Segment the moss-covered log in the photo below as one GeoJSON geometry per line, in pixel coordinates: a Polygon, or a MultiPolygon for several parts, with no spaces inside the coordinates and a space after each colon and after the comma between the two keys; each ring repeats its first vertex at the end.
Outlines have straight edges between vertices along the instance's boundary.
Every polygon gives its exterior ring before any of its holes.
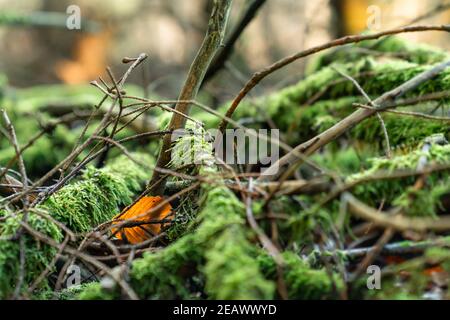
{"type": "MultiPolygon", "coordinates": [[[[209,181],[202,184],[198,214],[184,234],[166,248],[156,253],[145,254],[143,258],[134,261],[130,274],[130,281],[140,298],[185,298],[192,299],[204,297],[212,299],[271,299],[276,297],[276,277],[273,270],[276,266],[274,259],[266,253],[261,254],[260,249],[255,251],[255,238],[252,230],[246,227],[245,208],[232,191],[224,186],[219,172],[211,162],[211,148],[202,138],[203,134],[196,132],[191,136],[186,136],[178,139],[173,151],[172,166],[179,167],[190,161],[201,159],[200,174],[209,181]],[[196,150],[195,157],[186,148],[187,144],[196,150]],[[204,151],[198,153],[198,148],[204,151]]],[[[331,280],[324,270],[314,270],[296,254],[289,252],[284,255],[287,258],[285,280],[288,284],[290,298],[319,298],[327,296],[333,280],[339,283],[338,279],[331,280]]],[[[110,293],[101,289],[101,284],[87,287],[79,296],[84,299],[102,299],[110,297],[110,293]]],[[[121,297],[116,293],[115,298],[121,297]]]]}
{"type": "MultiPolygon", "coordinates": [[[[63,223],[75,232],[88,232],[94,227],[110,219],[121,210],[120,208],[130,204],[138,192],[142,190],[144,185],[150,174],[149,170],[142,167],[124,155],[122,155],[103,168],[97,169],[89,166],[80,180],[66,186],[49,198],[41,207],[48,211],[54,218],[63,223]]],[[[146,155],[138,154],[136,156],[139,161],[151,165],[154,160],[146,155]]]]}
{"type": "MultiPolygon", "coordinates": [[[[142,190],[150,176],[148,171],[124,156],[119,156],[103,168],[97,169],[91,167],[87,169],[79,180],[62,188],[36,209],[28,213],[28,224],[37,231],[60,243],[63,238],[63,231],[47,217],[50,216],[77,233],[87,232],[100,224],[109,220],[125,206],[130,204],[135,196],[142,190]]],[[[0,298],[9,298],[14,291],[20,270],[20,245],[17,239],[13,241],[8,239],[18,236],[23,215],[7,208],[0,210],[1,220],[0,227],[0,298]]],[[[22,290],[26,289],[50,263],[56,253],[57,249],[41,242],[26,232],[20,236],[25,238],[25,249],[26,263],[24,271],[25,277],[22,290]]],[[[150,165],[153,160],[145,155],[135,154],[134,157],[150,165]]],[[[39,289],[49,288],[46,277],[39,287],[39,289]]],[[[49,271],[54,271],[54,267],[49,271]]]]}

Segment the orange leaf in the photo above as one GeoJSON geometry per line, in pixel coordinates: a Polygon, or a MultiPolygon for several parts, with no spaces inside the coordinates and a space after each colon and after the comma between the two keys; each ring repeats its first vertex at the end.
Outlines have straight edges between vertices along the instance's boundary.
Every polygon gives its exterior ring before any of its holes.
{"type": "Polygon", "coordinates": [[[428,276],[432,276],[434,272],[435,273],[441,273],[445,271],[442,267],[438,265],[438,266],[431,267],[424,270],[423,273],[424,274],[428,276]]]}
{"type": "MultiPolygon", "coordinates": [[[[150,196],[145,196],[125,211],[113,218],[113,226],[123,222],[125,220],[129,220],[130,223],[139,222],[157,222],[161,220],[171,220],[174,218],[169,214],[173,211],[170,203],[166,203],[156,210],[151,210],[162,202],[164,199],[158,196],[154,197],[150,196]]],[[[127,240],[129,243],[134,244],[142,242],[161,233],[162,226],[166,226],[167,222],[163,222],[159,223],[149,223],[136,226],[128,226],[117,228],[112,228],[113,235],[115,233],[117,238],[121,240],[127,240]]]]}
{"type": "Polygon", "coordinates": [[[397,256],[387,256],[385,257],[387,265],[395,264],[399,264],[406,261],[404,258],[397,256]]]}

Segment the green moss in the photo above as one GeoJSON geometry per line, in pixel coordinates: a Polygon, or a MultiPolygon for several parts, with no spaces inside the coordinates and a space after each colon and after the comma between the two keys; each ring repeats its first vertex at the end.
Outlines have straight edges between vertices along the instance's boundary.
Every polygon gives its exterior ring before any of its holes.
{"type": "Polygon", "coordinates": [[[415,178],[407,178],[383,183],[379,182],[369,184],[364,188],[362,185],[357,187],[355,193],[368,203],[374,206],[379,205],[382,201],[386,201],[392,205],[402,208],[404,213],[411,216],[435,216],[440,212],[444,211],[441,202],[443,198],[448,192],[448,181],[443,181],[437,180],[444,174],[434,174],[427,178],[427,184],[420,190],[416,190],[411,186],[415,183],[415,178]]]}
{"type": "MultiPolygon", "coordinates": [[[[395,88],[432,66],[428,65],[418,65],[414,63],[398,60],[387,60],[378,61],[368,57],[357,61],[336,63],[331,66],[326,66],[302,80],[297,84],[253,101],[247,99],[242,102],[233,115],[234,120],[250,117],[257,122],[265,122],[269,117],[281,131],[286,133],[289,142],[294,144],[303,141],[327,129],[357,109],[351,104],[364,101],[359,91],[351,82],[341,76],[334,68],[338,69],[354,77],[365,91],[374,99],[386,92],[395,88]],[[313,105],[304,105],[311,103],[311,97],[315,97],[313,105]]],[[[383,114],[393,145],[410,142],[438,132],[445,133],[449,132],[448,126],[441,122],[401,116],[390,114],[383,114]]],[[[351,133],[354,138],[370,142],[382,141],[383,134],[377,118],[373,117],[357,126],[351,133]]],[[[447,90],[450,86],[450,70],[445,70],[431,81],[426,82],[405,96],[410,97],[447,90]]],[[[216,127],[220,119],[204,112],[196,114],[196,118],[204,122],[207,128],[216,127]]],[[[219,112],[223,114],[229,108],[229,102],[219,108],[219,112]]],[[[413,108],[420,108],[420,105],[413,108]]]]}
{"type": "MultiPolygon", "coordinates": [[[[76,288],[74,292],[69,295],[75,294],[74,299],[77,300],[112,300],[120,298],[116,293],[110,293],[103,290],[100,283],[96,282],[92,282],[87,284],[86,284],[76,288]]],[[[64,298],[60,300],[65,300],[64,298]]]]}
{"type": "Polygon", "coordinates": [[[252,248],[245,239],[240,228],[230,227],[221,234],[218,238],[214,240],[213,245],[207,250],[205,254],[207,262],[204,267],[204,272],[207,276],[206,286],[205,289],[209,296],[218,299],[253,299],[258,297],[264,299],[271,299],[274,285],[263,278],[254,276],[260,273],[253,257],[249,254],[252,248]]]}
{"type": "Polygon", "coordinates": [[[223,201],[218,203],[214,201],[204,209],[207,214],[211,215],[207,222],[214,220],[211,224],[211,231],[219,219],[224,227],[218,235],[210,240],[210,244],[205,253],[206,263],[203,270],[206,278],[206,291],[211,299],[268,299],[272,298],[274,290],[274,285],[262,277],[257,267],[255,258],[252,250],[252,246],[246,236],[243,215],[243,206],[230,193],[229,197],[233,197],[228,200],[222,196],[224,192],[231,192],[227,189],[216,189],[217,194],[214,197],[223,201]],[[227,226],[227,224],[236,220],[235,224],[227,226]],[[220,205],[218,208],[213,205],[220,205]],[[229,214],[224,215],[225,211],[229,214]]]}
{"type": "Polygon", "coordinates": [[[250,245],[243,230],[244,224],[242,205],[229,190],[223,187],[216,187],[207,192],[202,200],[202,208],[197,218],[201,221],[196,229],[185,235],[158,253],[152,254],[147,254],[141,259],[135,261],[131,272],[132,282],[140,297],[153,298],[192,298],[198,288],[192,285],[192,279],[196,279],[195,274],[202,280],[199,285],[203,286],[202,282],[206,283],[205,288],[209,298],[218,299],[266,299],[272,296],[273,286],[261,277],[257,269],[251,266],[254,260],[249,250],[250,245]],[[247,283],[240,283],[244,276],[248,278],[251,274],[252,279],[247,283]],[[236,261],[247,262],[246,266],[236,261]],[[226,253],[226,257],[222,254],[226,253]]]}
{"type": "MultiPolygon", "coordinates": [[[[141,189],[150,173],[145,170],[125,156],[120,156],[102,169],[88,168],[84,173],[81,180],[66,186],[49,198],[39,209],[49,214],[75,232],[88,232],[94,227],[110,219],[120,211],[120,207],[130,204],[133,198],[141,189]]],[[[2,240],[0,244],[0,297],[6,298],[14,289],[14,285],[18,277],[20,247],[18,241],[2,240]]],[[[39,275],[50,262],[56,253],[56,249],[41,243],[26,233],[26,278],[24,284],[24,288],[39,275]]],[[[37,214],[30,212],[28,222],[34,229],[50,237],[59,243],[62,239],[62,233],[53,223],[37,214]]],[[[0,224],[0,237],[6,237],[14,235],[19,228],[22,214],[12,214],[5,221],[0,224]]],[[[152,160],[147,156],[136,154],[133,156],[151,165],[152,160]]],[[[8,215],[7,211],[1,211],[1,215],[8,215]]],[[[43,281],[42,285],[44,289],[47,282],[43,281]]]]}
{"type": "MultiPolygon", "coordinates": [[[[211,147],[205,136],[205,131],[188,121],[187,132],[193,134],[177,139],[172,149],[171,169],[185,168],[183,172],[204,177],[201,187],[178,198],[175,221],[168,230],[170,244],[163,249],[134,260],[130,273],[130,283],[140,298],[231,299],[268,299],[277,297],[275,290],[278,272],[275,260],[260,248],[256,237],[246,223],[244,205],[234,193],[222,184],[221,172],[214,166],[211,147]]],[[[322,132],[356,110],[352,103],[364,101],[356,87],[337,72],[334,67],[355,78],[373,99],[449,57],[447,53],[425,46],[419,46],[391,37],[381,41],[365,42],[323,54],[308,68],[314,71],[297,84],[255,100],[245,99],[233,115],[234,120],[252,117],[252,127],[266,127],[267,118],[271,118],[290,144],[295,145],[322,132]]],[[[376,117],[369,118],[312,156],[313,161],[344,176],[347,183],[383,170],[415,169],[421,157],[426,156],[428,164],[447,164],[450,158],[449,146],[433,145],[427,154],[421,151],[423,139],[434,134],[442,134],[449,139],[449,127],[446,123],[384,113],[383,117],[393,149],[394,159],[367,159],[383,153],[384,137],[380,123],[376,117]]],[[[328,234],[345,206],[338,198],[321,207],[317,206],[326,194],[276,198],[271,201],[270,211],[292,218],[277,220],[278,241],[285,250],[283,275],[290,299],[314,299],[333,298],[344,285],[335,270],[326,270],[310,259],[300,257],[296,252],[314,252],[317,234],[328,234]]],[[[141,190],[150,173],[122,155],[100,170],[90,167],[73,183],[67,185],[45,202],[41,208],[76,232],[85,232],[110,219],[141,190]]],[[[450,188],[448,173],[429,174],[422,189],[411,189],[418,177],[364,183],[350,190],[360,199],[374,207],[390,208],[398,205],[409,216],[434,216],[444,210],[441,203],[450,188]]],[[[40,129],[34,117],[25,117],[25,112],[41,110],[45,121],[53,121],[48,110],[58,104],[63,109],[77,108],[91,110],[101,97],[97,89],[62,87],[37,87],[32,89],[5,92],[6,107],[12,118],[22,146],[40,129]]],[[[72,149],[81,129],[61,126],[39,140],[24,155],[25,163],[32,176],[39,176],[64,158],[72,149]]],[[[0,297],[10,296],[17,278],[19,255],[18,244],[10,241],[0,241],[0,297]]],[[[91,283],[52,294],[43,281],[41,298],[74,299],[120,299],[120,291],[105,292],[100,283],[91,283]]],[[[55,254],[55,250],[27,236],[27,282],[32,281],[55,254]]],[[[403,290],[396,290],[394,278],[383,282],[383,292],[370,297],[391,297],[400,298],[421,297],[427,282],[418,272],[403,290]]],[[[450,70],[446,70],[410,93],[407,98],[447,90],[450,86],[450,70]]],[[[16,233],[21,214],[8,218],[0,228],[0,236],[16,233]]],[[[441,253],[426,253],[425,262],[404,267],[421,271],[426,263],[446,263],[441,253]]],[[[192,115],[205,123],[207,128],[216,127],[220,119],[196,108],[192,115]]],[[[0,165],[6,163],[15,153],[4,138],[0,143],[0,165]]],[[[428,112],[439,102],[446,104],[449,99],[404,107],[415,111],[428,112]]],[[[60,242],[61,234],[57,227],[41,223],[40,230],[60,242]]],[[[153,114],[161,127],[167,126],[171,113],[155,110],[153,114]]],[[[263,203],[255,198],[253,206],[255,216],[260,217],[263,203]]],[[[301,173],[306,180],[313,174],[308,166],[303,166],[301,173]]],[[[267,231],[273,222],[262,219],[258,224],[267,231]]],[[[145,149],[157,153],[156,142],[145,149]]],[[[37,224],[36,215],[30,215],[30,223],[37,224]]],[[[221,114],[229,107],[227,103],[219,108],[221,114]]],[[[143,156],[142,161],[151,164],[152,159],[143,156]]],[[[118,150],[111,150],[110,156],[115,156],[118,150]]],[[[179,177],[170,179],[183,182],[179,177]]],[[[93,132],[89,128],[86,137],[93,132]]]]}
{"type": "MultiPolygon", "coordinates": [[[[427,176],[427,183],[422,190],[415,191],[411,188],[417,179],[417,177],[409,177],[398,179],[371,182],[356,186],[352,192],[360,199],[371,205],[375,206],[384,200],[387,205],[391,204],[400,206],[405,208],[405,213],[412,216],[434,216],[439,210],[441,197],[447,193],[448,189],[448,174],[444,172],[442,173],[434,173],[427,176]]],[[[426,158],[428,165],[439,164],[447,164],[450,160],[450,145],[443,145],[433,144],[427,154],[422,150],[420,145],[416,150],[404,155],[399,155],[391,159],[381,158],[375,158],[371,160],[371,167],[363,172],[351,175],[347,178],[347,182],[349,182],[373,175],[382,170],[394,171],[397,170],[415,170],[422,156],[426,158]]]]}
{"type": "MultiPolygon", "coordinates": [[[[204,175],[204,170],[213,166],[214,160],[212,157],[212,145],[207,140],[207,133],[203,128],[188,120],[184,133],[175,139],[172,149],[172,157],[169,165],[172,170],[182,171],[187,174],[194,176],[198,175],[200,171],[204,175]]],[[[197,199],[201,193],[197,189],[183,195],[180,201],[180,205],[175,209],[177,212],[172,224],[167,231],[169,239],[176,239],[181,236],[195,219],[198,213],[199,206],[197,201],[192,201],[192,199],[197,199]]],[[[174,182],[182,183],[184,180],[175,176],[168,179],[174,182]]],[[[212,174],[215,174],[214,168],[212,174]]]]}
{"type": "Polygon", "coordinates": [[[176,169],[193,163],[199,167],[205,166],[209,167],[213,164],[212,153],[212,147],[211,143],[207,141],[207,133],[202,127],[189,121],[180,136],[175,139],[172,149],[172,156],[170,164],[169,164],[171,168],[176,169]]]}
{"type": "MultiPolygon", "coordinates": [[[[448,248],[440,247],[434,247],[427,249],[424,255],[427,261],[434,264],[436,263],[440,263],[446,260],[450,259],[450,251],[448,248]]],[[[447,237],[445,237],[442,239],[444,243],[449,241],[450,239],[447,237]]]]}
{"type": "Polygon", "coordinates": [[[314,154],[311,158],[312,161],[321,167],[326,168],[335,172],[342,175],[352,174],[352,173],[361,171],[366,164],[369,157],[374,157],[375,155],[373,151],[367,147],[362,147],[361,149],[351,148],[346,148],[335,150],[336,148],[329,147],[324,149],[322,153],[314,154]]]}
{"type": "Polygon", "coordinates": [[[371,168],[361,173],[355,174],[349,177],[348,176],[348,181],[352,181],[356,179],[360,179],[366,176],[369,176],[380,170],[394,170],[409,169],[413,170],[417,168],[419,161],[424,156],[428,164],[434,163],[435,164],[443,164],[448,163],[450,156],[450,144],[442,145],[436,144],[432,144],[428,152],[423,151],[420,146],[410,153],[403,155],[398,155],[391,159],[380,157],[371,159],[371,168]]]}
{"type": "MultiPolygon", "coordinates": [[[[94,227],[110,219],[119,212],[121,206],[125,206],[131,203],[133,197],[140,191],[146,180],[150,177],[150,173],[127,157],[123,155],[115,159],[111,164],[99,169],[90,167],[84,172],[81,180],[66,186],[49,198],[41,207],[51,213],[53,217],[59,221],[64,223],[72,230],[78,232],[85,232],[89,231],[94,227]]],[[[136,154],[135,156],[143,162],[151,165],[153,160],[147,156],[136,154]]]]}
{"type": "Polygon", "coordinates": [[[188,235],[181,238],[166,248],[160,253],[146,255],[141,259],[134,260],[131,276],[131,282],[136,291],[141,298],[159,298],[163,299],[186,298],[191,298],[189,278],[183,276],[183,272],[190,272],[183,269],[193,268],[192,272],[196,272],[196,266],[200,261],[202,257],[201,248],[195,248],[195,236],[188,235]]]}
{"type": "MultiPolygon", "coordinates": [[[[19,276],[20,264],[20,246],[19,241],[13,241],[5,239],[0,241],[0,298],[3,299],[9,298],[14,291],[19,276]]],[[[26,233],[21,236],[25,238],[25,254],[26,260],[23,287],[21,291],[26,289],[30,283],[36,279],[39,275],[49,264],[56,253],[56,249],[38,241],[26,233]]],[[[30,212],[28,216],[28,224],[35,230],[42,233],[58,242],[62,241],[62,234],[59,228],[53,223],[41,216],[34,213],[30,212]]],[[[20,228],[20,222],[23,218],[23,214],[14,214],[10,212],[0,210],[0,217],[8,217],[0,225],[0,238],[7,238],[15,235],[20,228]]],[[[47,288],[47,281],[44,279],[39,288],[47,288]]]]}
{"type": "MultiPolygon", "coordinates": [[[[335,284],[337,289],[342,288],[343,282],[336,274],[332,274],[332,279],[325,269],[314,269],[298,256],[294,252],[283,252],[283,258],[285,262],[285,265],[283,269],[283,278],[287,288],[289,299],[315,299],[336,298],[333,294],[333,281],[335,284]]],[[[259,265],[264,275],[270,279],[275,280],[278,277],[276,264],[272,257],[265,253],[263,253],[258,258],[259,265]]]]}
{"type": "Polygon", "coordinates": [[[326,207],[319,207],[320,199],[320,195],[316,197],[304,196],[298,196],[297,199],[302,202],[305,207],[296,214],[293,214],[289,221],[290,226],[289,239],[290,243],[294,243],[301,246],[309,246],[314,244],[317,239],[317,232],[323,232],[325,233],[331,231],[331,227],[338,216],[338,207],[334,201],[326,207]]]}
{"type": "Polygon", "coordinates": [[[339,48],[322,53],[313,58],[307,67],[307,74],[311,74],[332,63],[339,62],[356,61],[368,55],[379,56],[401,59],[414,63],[421,64],[428,64],[437,63],[449,58],[450,55],[447,52],[435,47],[425,44],[414,43],[395,36],[391,36],[377,40],[365,41],[352,45],[339,48]]]}
{"type": "MultiPolygon", "coordinates": [[[[192,281],[198,273],[198,267],[204,260],[203,252],[206,244],[215,232],[224,227],[222,220],[214,221],[215,225],[211,226],[212,221],[206,218],[202,211],[198,214],[191,213],[187,207],[187,212],[182,212],[184,220],[182,228],[178,222],[170,229],[175,228],[177,236],[184,233],[179,239],[160,252],[145,255],[142,259],[134,260],[131,272],[131,280],[140,297],[161,298],[190,298],[195,294],[192,281]],[[188,275],[184,275],[187,267],[193,270],[188,275]],[[198,225],[197,230],[193,230],[198,225]]],[[[198,158],[191,153],[205,151],[204,155],[208,155],[210,148],[205,142],[202,135],[195,135],[203,130],[188,122],[187,127],[194,135],[184,135],[177,139],[172,150],[173,156],[170,166],[174,168],[193,163],[198,158]],[[199,142],[199,146],[207,149],[194,149],[199,142]]],[[[196,208],[196,204],[192,203],[187,206],[196,208]]],[[[201,202],[207,207],[208,201],[201,202]]],[[[175,220],[180,218],[177,213],[175,220]]]]}
{"type": "MultiPolygon", "coordinates": [[[[167,247],[155,253],[146,253],[141,259],[134,260],[130,274],[130,281],[140,298],[162,298],[166,299],[181,298],[190,299],[198,297],[205,293],[209,299],[267,299],[273,296],[274,287],[272,283],[264,279],[256,266],[256,257],[251,250],[252,246],[246,231],[244,207],[231,190],[220,184],[221,179],[217,177],[217,169],[212,163],[211,146],[199,135],[186,136],[177,140],[174,147],[175,156],[171,166],[178,167],[199,158],[190,156],[192,141],[200,143],[200,149],[195,151],[202,151],[199,173],[219,185],[213,186],[205,182],[202,186],[200,192],[199,209],[194,219],[188,225],[183,235],[167,247]],[[252,281],[242,282],[250,277],[252,281]]],[[[195,133],[199,133],[200,128],[192,127],[195,133]]]]}
{"type": "Polygon", "coordinates": [[[389,37],[376,41],[366,41],[359,44],[362,47],[371,48],[383,52],[400,53],[400,57],[409,61],[420,64],[430,64],[437,63],[449,58],[450,56],[447,52],[431,45],[416,43],[406,40],[393,36],[395,37],[389,37]]]}
{"type": "Polygon", "coordinates": [[[439,211],[445,212],[445,210],[442,206],[442,200],[446,195],[450,195],[450,177],[448,176],[442,180],[435,181],[432,185],[427,186],[423,189],[417,190],[413,187],[409,187],[406,191],[393,201],[394,205],[402,208],[407,215],[412,216],[436,216],[439,211]]]}
{"type": "MultiPolygon", "coordinates": [[[[413,146],[425,138],[434,134],[443,134],[447,137],[450,137],[450,128],[444,121],[431,121],[426,119],[411,117],[399,116],[395,114],[383,114],[382,116],[388,133],[390,142],[392,147],[396,147],[404,145],[411,145],[413,146]]],[[[381,151],[384,141],[383,129],[380,122],[375,116],[362,122],[353,129],[350,134],[356,139],[371,143],[381,151]]]]}
{"type": "MultiPolygon", "coordinates": [[[[62,289],[61,291],[56,292],[53,290],[45,290],[37,293],[33,296],[33,300],[75,300],[79,299],[80,293],[87,294],[91,294],[92,300],[97,300],[94,296],[95,288],[100,284],[96,282],[90,282],[86,283],[72,286],[69,288],[62,289]]],[[[106,300],[106,297],[102,297],[106,300]]]]}
{"type": "MultiPolygon", "coordinates": [[[[425,185],[419,190],[415,190],[413,187],[418,177],[404,177],[397,179],[388,179],[365,182],[352,188],[351,192],[362,201],[373,207],[378,207],[383,203],[383,208],[388,209],[395,206],[402,208],[404,213],[409,216],[425,216],[432,217],[447,210],[443,206],[443,200],[449,193],[449,176],[447,171],[432,173],[426,176],[425,185]]],[[[322,200],[330,195],[326,193],[314,195],[301,195],[296,197],[301,206],[297,211],[289,214],[290,218],[287,230],[283,229],[283,234],[290,235],[288,243],[304,246],[312,245],[316,242],[315,235],[318,230],[326,233],[331,231],[332,225],[342,218],[342,212],[346,205],[337,197],[323,207],[322,200]]],[[[428,153],[423,152],[421,143],[415,150],[403,155],[396,155],[393,159],[380,158],[364,159],[364,165],[369,167],[357,173],[351,174],[343,172],[344,182],[349,183],[376,175],[379,171],[415,170],[422,156],[426,157],[428,165],[448,164],[450,160],[450,145],[444,145],[432,144],[428,153]]],[[[350,221],[348,214],[344,220],[346,229],[350,221]]],[[[281,208],[278,212],[290,212],[281,208]]]]}
{"type": "MultiPolygon", "coordinates": [[[[20,147],[25,145],[45,127],[49,128],[47,132],[24,151],[23,158],[30,178],[41,177],[70,154],[85,125],[78,121],[71,124],[61,124],[52,129],[59,116],[79,110],[93,111],[96,104],[100,102],[103,95],[95,87],[83,85],[72,86],[64,85],[45,85],[22,89],[11,89],[6,92],[2,106],[7,112],[15,129],[20,147]]],[[[0,143],[0,165],[6,165],[11,158],[15,156],[15,151],[7,139],[1,138],[0,143]]],[[[91,136],[99,124],[99,120],[92,120],[86,132],[84,137],[91,136]]],[[[143,91],[137,86],[127,86],[126,89],[130,94],[139,96],[143,91]]],[[[115,137],[120,139],[135,133],[128,128],[119,132],[115,137]]],[[[128,142],[127,147],[131,146],[137,149],[139,145],[135,142],[128,142]]],[[[88,150],[84,151],[76,160],[86,155],[88,150]]],[[[110,155],[117,155],[116,149],[112,149],[110,155]]]]}

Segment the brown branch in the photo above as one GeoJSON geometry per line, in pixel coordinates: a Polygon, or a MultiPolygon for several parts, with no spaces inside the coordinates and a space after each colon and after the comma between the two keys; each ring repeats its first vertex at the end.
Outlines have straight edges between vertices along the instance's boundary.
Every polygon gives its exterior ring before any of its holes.
{"type": "Polygon", "coordinates": [[[346,201],[349,209],[354,215],[362,219],[372,222],[374,225],[386,228],[391,228],[400,231],[409,231],[423,232],[428,230],[433,231],[446,231],[450,230],[450,216],[441,216],[438,218],[410,218],[400,215],[394,215],[374,209],[357,199],[350,193],[347,192],[343,194],[343,201],[346,201]]]}
{"type": "Polygon", "coordinates": [[[373,248],[369,251],[367,253],[362,262],[358,266],[353,275],[353,281],[359,278],[375,260],[383,250],[385,246],[395,234],[394,230],[391,228],[386,228],[382,236],[378,240],[373,248]]]}
{"type": "Polygon", "coordinates": [[[27,223],[21,222],[21,224],[27,232],[31,235],[36,239],[46,244],[59,249],[73,256],[85,261],[103,271],[113,279],[123,290],[129,297],[130,299],[137,300],[139,299],[135,292],[127,282],[122,279],[116,274],[113,273],[111,269],[91,256],[72,248],[67,245],[63,245],[48,237],[42,233],[34,229],[27,223]]]}
{"type": "Polygon", "coordinates": [[[216,55],[213,60],[206,74],[202,84],[203,85],[215,76],[224,66],[226,62],[230,57],[234,51],[234,47],[237,41],[240,37],[246,28],[254,18],[261,7],[265,4],[266,0],[253,0],[248,6],[246,10],[237,24],[231,33],[225,44],[216,55]]]}
{"type": "MultiPolygon", "coordinates": [[[[121,88],[117,82],[112,71],[109,66],[106,69],[111,81],[113,84],[115,91],[117,94],[117,98],[119,103],[119,107],[118,114],[114,123],[110,135],[109,133],[109,138],[113,140],[115,133],[116,135],[117,128],[123,112],[123,99],[121,91],[121,88]]],[[[110,149],[109,145],[106,145],[106,149],[100,155],[97,161],[97,163],[96,167],[99,168],[103,166],[107,158],[110,149]]],[[[103,83],[103,79],[100,78],[102,81],[103,83]]],[[[106,128],[105,130],[105,135],[106,133],[106,128]]]]}
{"type": "Polygon", "coordinates": [[[28,294],[32,294],[33,292],[37,287],[45,278],[52,270],[55,265],[60,258],[63,252],[66,245],[67,245],[70,238],[69,236],[66,236],[64,240],[59,248],[57,252],[50,262],[50,263],[47,264],[45,268],[33,282],[29,287],[28,290],[28,294]]]}
{"type": "MultiPolygon", "coordinates": [[[[26,189],[28,186],[28,179],[25,166],[20,147],[19,146],[16,133],[14,128],[5,110],[2,110],[3,118],[9,135],[9,139],[14,148],[16,156],[18,160],[18,165],[21,177],[22,183],[23,188],[26,189]]],[[[24,201],[25,205],[27,205],[28,199],[24,197],[24,201]]]]}
{"type": "MultiPolygon", "coordinates": [[[[406,111],[402,111],[386,109],[383,112],[401,115],[408,116],[425,119],[428,120],[433,120],[437,121],[448,122],[450,123],[450,117],[446,117],[436,116],[431,115],[418,112],[406,111]]],[[[358,107],[360,108],[369,109],[373,109],[373,107],[366,105],[358,103],[354,103],[353,105],[358,107]]]]}
{"type": "MultiPolygon", "coordinates": [[[[231,5],[232,0],[215,0],[208,26],[207,32],[203,42],[189,70],[186,80],[178,100],[194,100],[196,97],[204,77],[210,64],[222,41],[231,5]]],[[[172,135],[166,135],[163,140],[163,143],[156,166],[160,168],[165,168],[170,161],[171,157],[171,153],[170,149],[172,141],[172,135]]],[[[159,181],[161,177],[159,172],[154,171],[150,184],[154,186],[148,191],[153,194],[162,194],[166,180],[159,181]]],[[[173,114],[168,129],[173,131],[184,128],[187,119],[177,114],[173,114]]],[[[188,116],[191,104],[181,102],[176,104],[175,110],[188,116]]]]}
{"type": "MultiPolygon", "coordinates": [[[[284,280],[284,275],[283,268],[285,264],[284,260],[276,244],[276,240],[272,241],[265,233],[263,229],[259,226],[253,214],[252,205],[252,195],[254,186],[253,183],[253,178],[250,178],[247,188],[248,193],[244,197],[245,201],[246,213],[247,219],[250,226],[256,234],[261,244],[273,258],[276,263],[277,267],[277,290],[282,299],[287,300],[288,298],[288,294],[285,281],[284,280]]],[[[230,166],[229,168],[234,176],[236,183],[240,186],[242,191],[242,186],[239,179],[232,168],[230,166]]],[[[271,223],[276,225],[274,220],[272,220],[271,223]]],[[[225,163],[222,164],[228,167],[225,163]]]]}

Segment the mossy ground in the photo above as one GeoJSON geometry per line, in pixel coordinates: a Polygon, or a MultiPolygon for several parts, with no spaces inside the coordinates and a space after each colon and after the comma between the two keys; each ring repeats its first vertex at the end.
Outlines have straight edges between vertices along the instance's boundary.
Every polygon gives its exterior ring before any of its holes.
{"type": "MultiPolygon", "coordinates": [[[[276,242],[283,263],[276,259],[262,246],[256,232],[248,225],[246,207],[242,193],[228,187],[222,175],[227,171],[213,162],[211,144],[205,138],[203,129],[188,122],[188,128],[194,135],[180,138],[173,145],[170,169],[181,173],[204,178],[198,188],[174,200],[175,219],[159,249],[135,258],[130,265],[128,282],[141,299],[272,299],[283,297],[282,279],[289,299],[334,299],[340,297],[348,284],[342,274],[342,267],[350,267],[351,262],[340,256],[330,256],[331,261],[315,258],[318,251],[337,252],[338,243],[354,238],[352,227],[361,222],[349,215],[339,195],[325,203],[329,192],[274,197],[268,206],[263,198],[254,198],[251,208],[260,228],[276,242]],[[280,215],[280,219],[271,219],[269,214],[280,215]]],[[[244,100],[233,115],[233,119],[252,118],[254,128],[269,128],[268,118],[281,131],[283,139],[292,145],[308,140],[356,110],[354,103],[365,102],[355,86],[339,74],[338,69],[354,77],[371,98],[376,98],[447,58],[448,53],[426,46],[414,46],[394,37],[387,40],[367,42],[321,55],[307,66],[308,76],[297,84],[252,100],[244,100]]],[[[376,116],[366,120],[312,156],[311,160],[318,166],[333,172],[344,184],[375,175],[382,171],[414,170],[425,161],[427,166],[450,164],[450,144],[433,142],[425,151],[424,145],[437,135],[449,140],[450,129],[449,122],[382,113],[391,146],[392,159],[386,158],[383,128],[376,116]]],[[[43,202],[38,209],[60,222],[80,236],[72,245],[77,244],[83,236],[110,219],[145,190],[158,149],[159,141],[142,144],[130,142],[125,147],[141,153],[133,153],[134,162],[114,147],[105,166],[88,166],[76,178],[43,202]]],[[[416,188],[417,176],[367,181],[348,190],[371,207],[387,209],[399,208],[405,216],[437,218],[449,211],[450,180],[447,169],[425,175],[422,187],[416,188]]],[[[18,133],[19,144],[23,145],[56,116],[47,110],[50,105],[64,103],[59,107],[76,106],[81,110],[92,110],[99,97],[92,89],[51,87],[12,91],[0,81],[1,97],[18,133]]],[[[70,153],[82,131],[82,125],[57,125],[24,152],[23,159],[32,179],[42,176],[70,153]]],[[[23,214],[19,204],[0,206],[0,298],[10,298],[15,290],[20,267],[20,247],[18,242],[9,240],[17,234],[23,214]]],[[[429,280],[421,272],[432,262],[448,269],[448,250],[433,248],[404,267],[411,269],[412,275],[400,290],[395,286],[396,276],[391,276],[385,291],[374,294],[354,284],[353,298],[423,298],[429,280]]],[[[33,298],[86,299],[119,299],[125,297],[119,289],[105,290],[100,282],[87,283],[55,293],[49,281],[44,279],[33,298]]],[[[25,234],[26,260],[22,293],[55,257],[57,249],[25,234]]],[[[413,98],[432,93],[448,91],[450,87],[450,68],[408,93],[406,98],[413,98]]],[[[47,218],[29,211],[28,222],[33,228],[60,244],[65,232],[47,218]]],[[[400,107],[405,110],[448,116],[448,98],[400,107]]],[[[216,128],[220,119],[196,108],[192,116],[209,128],[216,128]]],[[[0,141],[0,166],[5,165],[14,154],[14,150],[3,137],[0,141]]],[[[324,174],[306,164],[297,173],[307,180],[324,174]]],[[[158,111],[151,113],[161,128],[166,128],[170,113],[158,111]]],[[[129,128],[120,132],[118,139],[134,134],[129,128]]],[[[224,113],[230,103],[218,107],[219,113],[224,113]]],[[[79,161],[89,153],[87,149],[74,161],[79,161]]],[[[189,182],[177,176],[171,182],[189,182]]],[[[90,127],[84,137],[93,133],[90,127]]]]}

